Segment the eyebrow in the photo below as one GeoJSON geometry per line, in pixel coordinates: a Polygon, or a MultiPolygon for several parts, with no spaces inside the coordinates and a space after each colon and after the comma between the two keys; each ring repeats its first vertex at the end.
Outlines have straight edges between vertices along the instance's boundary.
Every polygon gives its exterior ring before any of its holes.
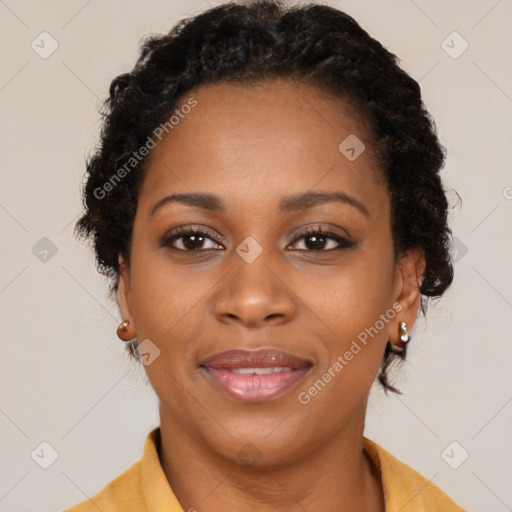
{"type": "MultiPolygon", "coordinates": [[[[351,206],[357,209],[366,216],[370,217],[369,211],[361,202],[341,191],[324,191],[312,192],[311,191],[288,196],[282,198],[279,204],[280,211],[287,213],[310,208],[320,205],[335,202],[340,202],[351,206]]],[[[213,212],[226,213],[226,208],[223,202],[218,196],[207,193],[177,193],[165,197],[159,200],[152,208],[149,214],[150,217],[154,215],[156,211],[168,204],[183,204],[213,212]]]]}

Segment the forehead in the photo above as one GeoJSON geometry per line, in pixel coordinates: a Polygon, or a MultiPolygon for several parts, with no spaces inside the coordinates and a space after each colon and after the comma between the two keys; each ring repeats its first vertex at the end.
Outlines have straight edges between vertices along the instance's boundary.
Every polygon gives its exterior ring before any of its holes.
{"type": "Polygon", "coordinates": [[[175,108],[179,112],[183,105],[195,100],[195,107],[183,109],[179,119],[153,150],[140,196],[156,198],[166,188],[208,191],[233,197],[251,194],[256,201],[257,191],[262,193],[260,199],[270,192],[291,193],[313,188],[317,182],[324,188],[343,186],[354,189],[375,186],[378,174],[373,151],[368,139],[363,119],[352,105],[311,85],[279,79],[246,85],[225,83],[203,86],[188,93],[175,108]],[[356,152],[362,151],[356,159],[349,159],[344,151],[355,143],[356,152]]]}

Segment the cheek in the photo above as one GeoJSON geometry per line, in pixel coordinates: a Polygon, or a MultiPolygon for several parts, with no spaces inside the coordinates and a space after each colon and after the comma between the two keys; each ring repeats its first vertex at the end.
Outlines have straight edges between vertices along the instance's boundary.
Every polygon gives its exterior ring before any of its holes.
{"type": "MultiPolygon", "coordinates": [[[[370,386],[379,369],[388,337],[390,323],[396,314],[392,307],[393,301],[393,272],[394,266],[392,250],[390,246],[388,251],[372,251],[370,247],[361,250],[350,263],[339,268],[315,287],[308,285],[310,289],[304,292],[308,298],[308,303],[329,328],[328,335],[323,338],[328,356],[322,362],[322,373],[329,370],[337,376],[343,374],[342,378],[333,379],[335,383],[331,388],[335,394],[335,388],[347,390],[351,389],[358,394],[370,386]],[[341,358],[342,371],[334,371],[332,364],[341,358]]],[[[336,369],[341,370],[339,364],[336,369]]]]}
{"type": "Polygon", "coordinates": [[[335,271],[325,275],[321,282],[307,285],[309,289],[304,292],[310,301],[315,300],[317,310],[325,316],[328,322],[336,326],[335,332],[350,332],[354,334],[353,329],[363,329],[371,325],[378,319],[380,314],[390,308],[393,295],[393,261],[392,254],[386,252],[374,253],[367,251],[361,251],[351,259],[350,263],[338,267],[335,271]]]}
{"type": "Polygon", "coordinates": [[[144,368],[150,382],[161,404],[173,404],[173,410],[188,410],[190,397],[184,391],[196,369],[194,362],[198,338],[201,332],[204,339],[205,303],[207,292],[215,283],[208,280],[196,278],[185,267],[171,266],[165,258],[152,256],[150,264],[148,259],[138,258],[135,254],[132,258],[133,272],[132,280],[133,298],[132,310],[136,323],[137,336],[139,343],[148,338],[158,347],[160,352],[157,358],[144,368]]]}
{"type": "Polygon", "coordinates": [[[214,341],[216,332],[211,325],[215,323],[211,311],[211,297],[219,287],[226,285],[228,276],[223,277],[230,268],[217,265],[209,267],[206,263],[194,265],[176,263],[165,250],[149,250],[140,243],[132,252],[132,284],[133,296],[132,309],[135,320],[138,340],[150,339],[159,349],[159,355],[155,362],[145,366],[146,374],[161,402],[179,405],[185,410],[191,405],[186,402],[191,398],[182,390],[194,385],[201,379],[197,365],[198,352],[204,353],[209,350],[210,341],[214,341]]]}
{"type": "Polygon", "coordinates": [[[131,284],[132,290],[132,310],[135,320],[138,340],[149,338],[156,344],[162,352],[175,352],[186,347],[187,343],[169,343],[173,340],[182,340],[188,336],[184,329],[190,324],[199,321],[202,304],[201,300],[205,293],[205,285],[194,279],[193,273],[186,266],[172,265],[170,260],[164,249],[150,247],[153,242],[142,237],[135,237],[131,256],[132,274],[131,284]]]}
{"type": "Polygon", "coordinates": [[[298,390],[298,402],[303,405],[304,414],[323,418],[324,428],[334,430],[358,408],[363,408],[369,391],[379,371],[388,337],[389,322],[395,317],[395,311],[392,307],[389,268],[385,270],[377,265],[367,265],[363,261],[338,273],[322,285],[324,291],[311,289],[309,295],[310,301],[315,301],[315,306],[309,302],[315,312],[320,311],[321,319],[330,329],[322,339],[325,350],[314,376],[307,384],[298,390]]]}

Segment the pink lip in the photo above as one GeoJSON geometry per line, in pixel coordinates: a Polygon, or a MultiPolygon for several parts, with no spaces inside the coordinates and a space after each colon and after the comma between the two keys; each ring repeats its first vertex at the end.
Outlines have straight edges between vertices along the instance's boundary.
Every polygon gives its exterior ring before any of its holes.
{"type": "Polygon", "coordinates": [[[307,361],[290,354],[281,351],[270,349],[265,349],[256,351],[233,350],[217,354],[207,359],[200,365],[213,382],[230,396],[241,401],[257,402],[266,400],[283,393],[297,384],[308,372],[312,365],[307,361]],[[254,374],[238,374],[231,370],[238,368],[265,368],[268,367],[285,367],[291,370],[260,375],[254,374]]]}

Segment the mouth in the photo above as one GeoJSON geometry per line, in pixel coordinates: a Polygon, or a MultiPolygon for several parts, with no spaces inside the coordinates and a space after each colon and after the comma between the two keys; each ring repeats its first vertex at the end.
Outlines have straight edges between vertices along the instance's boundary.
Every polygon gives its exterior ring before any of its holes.
{"type": "Polygon", "coordinates": [[[300,382],[310,370],[312,366],[310,362],[288,353],[271,349],[264,349],[259,351],[233,350],[217,354],[202,362],[199,366],[208,377],[211,382],[230,396],[240,401],[251,402],[259,402],[271,399],[288,391],[300,382]]]}

